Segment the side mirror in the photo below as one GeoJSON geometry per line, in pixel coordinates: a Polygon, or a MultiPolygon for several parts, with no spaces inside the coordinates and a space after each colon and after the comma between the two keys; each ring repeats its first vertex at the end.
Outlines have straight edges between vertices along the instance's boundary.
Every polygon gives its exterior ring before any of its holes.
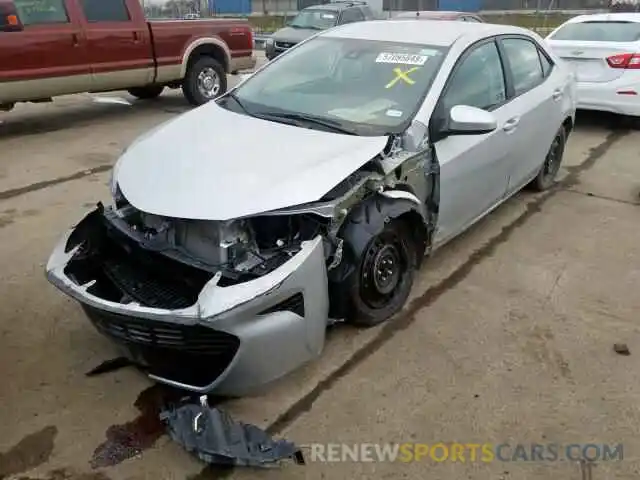
{"type": "Polygon", "coordinates": [[[449,115],[449,124],[446,132],[452,135],[477,135],[489,133],[493,131],[497,128],[497,120],[493,114],[484,110],[475,107],[464,105],[457,105],[451,108],[449,115]]]}

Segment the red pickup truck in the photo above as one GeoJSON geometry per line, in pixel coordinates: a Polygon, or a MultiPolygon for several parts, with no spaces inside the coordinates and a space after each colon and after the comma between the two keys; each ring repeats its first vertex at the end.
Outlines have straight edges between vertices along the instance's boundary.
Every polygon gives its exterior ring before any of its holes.
{"type": "Polygon", "coordinates": [[[225,92],[227,87],[227,74],[253,68],[255,64],[252,29],[245,19],[213,19],[180,21],[168,20],[147,21],[140,0],[0,0],[0,110],[8,111],[18,102],[37,102],[50,101],[52,97],[74,93],[125,90],[142,100],[158,97],[165,87],[182,89],[187,100],[194,105],[200,105],[225,92]]]}

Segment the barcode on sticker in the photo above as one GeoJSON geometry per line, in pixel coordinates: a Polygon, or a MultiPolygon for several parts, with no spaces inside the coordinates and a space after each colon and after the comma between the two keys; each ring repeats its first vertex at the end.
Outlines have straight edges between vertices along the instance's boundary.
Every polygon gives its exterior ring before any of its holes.
{"type": "Polygon", "coordinates": [[[421,66],[425,64],[428,58],[429,57],[425,55],[409,54],[387,53],[383,52],[378,55],[376,59],[376,63],[384,63],[399,64],[416,65],[421,66]]]}

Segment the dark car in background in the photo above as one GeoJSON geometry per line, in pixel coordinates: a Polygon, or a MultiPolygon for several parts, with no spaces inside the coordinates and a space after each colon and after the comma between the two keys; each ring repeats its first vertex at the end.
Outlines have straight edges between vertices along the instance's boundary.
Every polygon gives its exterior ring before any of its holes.
{"type": "Polygon", "coordinates": [[[484,20],[478,15],[473,13],[457,11],[407,11],[392,15],[392,19],[419,19],[430,20],[463,21],[480,23],[484,23],[484,20]]]}
{"type": "Polygon", "coordinates": [[[265,43],[265,56],[270,60],[305,39],[321,31],[344,24],[377,19],[376,15],[365,1],[335,1],[326,4],[311,6],[302,10],[283,28],[275,32],[265,43]]]}

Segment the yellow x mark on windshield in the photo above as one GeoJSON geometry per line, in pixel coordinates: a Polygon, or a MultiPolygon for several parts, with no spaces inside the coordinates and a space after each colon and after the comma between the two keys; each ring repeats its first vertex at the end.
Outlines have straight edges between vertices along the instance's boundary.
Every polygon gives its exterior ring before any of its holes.
{"type": "Polygon", "coordinates": [[[420,69],[418,67],[414,67],[404,71],[399,68],[394,68],[393,73],[395,74],[395,78],[384,87],[387,89],[393,87],[397,82],[401,80],[410,85],[415,84],[415,81],[411,79],[408,75],[413,72],[420,69]]]}

